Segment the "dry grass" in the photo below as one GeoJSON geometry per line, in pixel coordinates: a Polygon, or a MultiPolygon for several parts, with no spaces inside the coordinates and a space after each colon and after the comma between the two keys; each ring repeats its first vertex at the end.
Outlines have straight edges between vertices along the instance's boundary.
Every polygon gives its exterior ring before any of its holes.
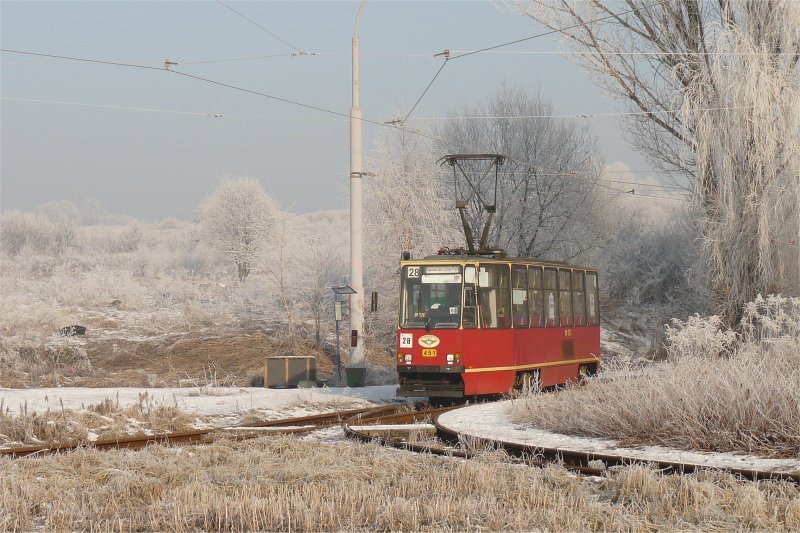
{"type": "Polygon", "coordinates": [[[65,386],[104,387],[135,386],[159,387],[176,386],[249,386],[253,377],[262,375],[265,358],[278,355],[312,355],[317,357],[317,372],[320,377],[333,373],[336,369],[329,356],[322,351],[303,344],[288,345],[262,332],[243,333],[239,332],[208,333],[195,332],[189,333],[160,335],[142,340],[117,339],[110,335],[81,338],[60,338],[49,345],[30,341],[0,339],[0,386],[13,388],[65,386]]]}
{"type": "Polygon", "coordinates": [[[151,397],[145,392],[140,395],[138,403],[123,409],[119,407],[118,402],[108,399],[99,404],[90,405],[85,409],[77,411],[68,409],[48,410],[43,413],[29,412],[24,405],[19,415],[15,416],[5,411],[0,402],[0,446],[51,444],[67,442],[80,442],[126,435],[180,431],[190,429],[195,417],[180,411],[177,407],[154,403],[151,397]]]}
{"type": "Polygon", "coordinates": [[[330,445],[288,437],[271,437],[243,443],[221,441],[209,446],[188,448],[152,447],[138,453],[83,451],[56,456],[21,460],[0,459],[0,530],[58,530],[265,531],[450,531],[515,530],[581,531],[594,530],[637,531],[689,530],[728,531],[736,529],[793,530],[800,528],[800,489],[787,483],[748,483],[724,474],[704,473],[688,476],[668,476],[643,468],[631,468],[607,478],[581,479],[556,466],[540,469],[510,464],[498,453],[467,461],[405,453],[357,443],[330,445]]]}
{"type": "Polygon", "coordinates": [[[800,457],[800,314],[800,300],[772,301],[760,300],[748,308],[744,333],[738,338],[721,329],[716,320],[695,318],[668,331],[670,361],[648,367],[607,372],[613,379],[608,381],[602,375],[583,388],[568,390],[549,396],[533,395],[515,406],[511,416],[515,422],[528,423],[560,433],[617,439],[626,444],[657,444],[686,449],[752,453],[774,457],[800,457]]]}

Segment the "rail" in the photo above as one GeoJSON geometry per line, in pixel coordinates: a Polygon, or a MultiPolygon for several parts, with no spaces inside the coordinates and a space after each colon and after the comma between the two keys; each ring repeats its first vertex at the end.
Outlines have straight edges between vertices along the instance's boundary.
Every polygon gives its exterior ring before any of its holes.
{"type": "Polygon", "coordinates": [[[0,448],[0,457],[16,458],[65,452],[78,449],[96,449],[100,450],[123,449],[139,450],[151,444],[168,445],[173,446],[177,445],[208,444],[222,437],[237,440],[245,440],[264,436],[265,432],[256,429],[270,429],[269,435],[307,433],[322,428],[334,426],[346,419],[361,415],[371,417],[394,414],[401,410],[408,409],[408,404],[394,404],[384,406],[338,411],[314,415],[251,423],[228,427],[212,428],[173,432],[165,432],[148,435],[121,436],[90,441],[70,441],[40,445],[0,448]]]}
{"type": "Polygon", "coordinates": [[[557,463],[572,471],[585,475],[601,476],[618,467],[640,464],[652,464],[665,473],[689,473],[704,469],[722,471],[750,480],[782,480],[800,484],[800,472],[787,472],[738,467],[711,468],[707,465],[671,460],[645,460],[620,454],[579,452],[538,445],[528,445],[496,439],[464,434],[454,429],[443,426],[438,420],[439,415],[463,406],[435,409],[428,409],[416,412],[383,416],[352,418],[342,423],[345,434],[349,437],[364,442],[373,442],[383,445],[415,452],[466,458],[471,458],[485,450],[503,450],[511,457],[530,466],[544,466],[548,464],[557,463]],[[398,430],[390,437],[370,430],[367,426],[374,425],[377,429],[386,424],[413,424],[430,418],[438,440],[434,442],[416,442],[398,437],[398,430]],[[597,462],[602,462],[602,466],[597,466],[597,462]]]}

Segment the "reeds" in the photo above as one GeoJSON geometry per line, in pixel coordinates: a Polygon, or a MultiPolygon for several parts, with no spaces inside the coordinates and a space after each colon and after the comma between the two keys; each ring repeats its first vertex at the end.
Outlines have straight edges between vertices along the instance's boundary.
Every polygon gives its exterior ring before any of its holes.
{"type": "Polygon", "coordinates": [[[277,435],[243,443],[219,441],[212,445],[187,448],[152,447],[136,453],[85,450],[56,456],[18,460],[0,459],[0,530],[159,530],[182,531],[439,531],[514,530],[583,531],[587,530],[642,531],[679,530],[728,531],[734,529],[795,530],[800,527],[800,488],[787,483],[745,482],[728,475],[708,472],[687,476],[670,476],[638,466],[601,478],[578,478],[560,467],[533,468],[509,462],[502,453],[489,453],[469,461],[409,453],[357,443],[328,444],[277,435]]]}
{"type": "Polygon", "coordinates": [[[0,446],[51,444],[69,442],[86,442],[104,438],[151,433],[173,432],[190,429],[196,417],[180,411],[176,406],[155,403],[147,392],[140,394],[138,403],[125,408],[120,408],[118,401],[109,398],[98,404],[89,405],[86,409],[76,410],[61,408],[48,409],[40,413],[29,411],[26,405],[21,406],[18,414],[11,414],[0,401],[0,446]]]}

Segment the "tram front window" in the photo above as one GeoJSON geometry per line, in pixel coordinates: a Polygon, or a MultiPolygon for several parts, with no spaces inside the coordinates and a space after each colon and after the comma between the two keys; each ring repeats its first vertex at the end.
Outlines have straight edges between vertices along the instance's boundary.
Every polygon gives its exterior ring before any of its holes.
{"type": "Polygon", "coordinates": [[[423,328],[427,329],[444,328],[459,328],[461,312],[462,272],[460,265],[429,265],[427,266],[405,266],[402,273],[403,277],[401,318],[400,322],[401,328],[423,328]]]}

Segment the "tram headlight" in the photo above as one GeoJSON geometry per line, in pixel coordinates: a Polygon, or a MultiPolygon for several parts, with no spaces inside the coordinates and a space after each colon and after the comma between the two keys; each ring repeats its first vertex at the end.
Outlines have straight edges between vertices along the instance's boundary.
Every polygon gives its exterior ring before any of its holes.
{"type": "Polygon", "coordinates": [[[405,354],[404,359],[406,364],[411,364],[412,362],[412,354],[405,354]]]}
{"type": "Polygon", "coordinates": [[[454,354],[447,354],[446,356],[446,360],[448,364],[452,365],[454,361],[454,354]]]}

